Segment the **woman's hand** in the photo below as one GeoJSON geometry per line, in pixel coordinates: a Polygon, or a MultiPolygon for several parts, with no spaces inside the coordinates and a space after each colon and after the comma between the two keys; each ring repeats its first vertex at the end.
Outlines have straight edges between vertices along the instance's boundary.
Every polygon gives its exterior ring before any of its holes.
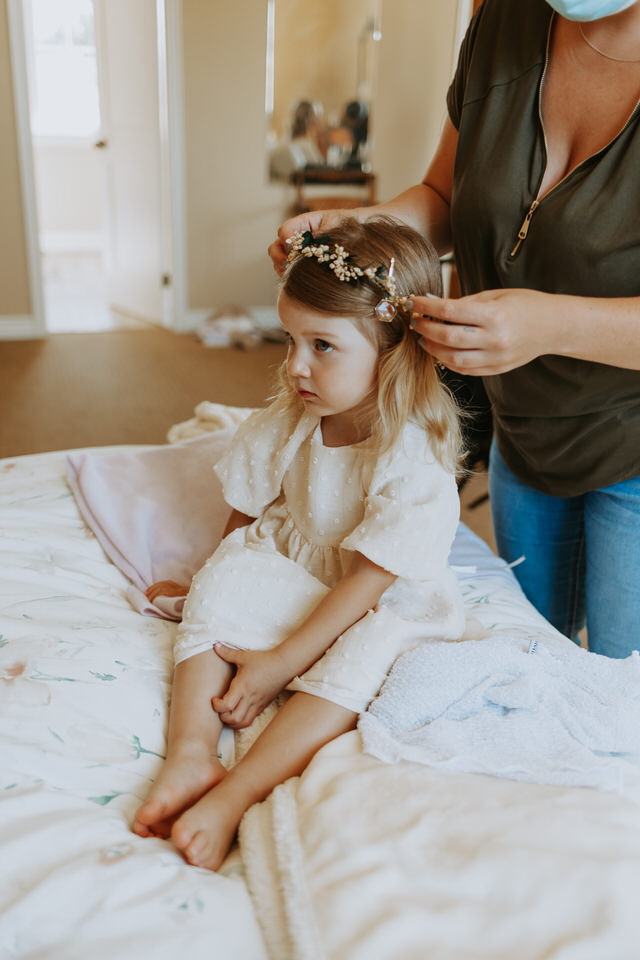
{"type": "Polygon", "coordinates": [[[360,215],[371,215],[363,208],[351,209],[325,210],[306,212],[284,222],[279,228],[277,238],[268,248],[268,253],[272,260],[274,268],[279,275],[283,273],[289,251],[289,246],[285,240],[295,234],[309,230],[315,235],[321,235],[326,233],[347,217],[353,217],[360,219],[360,215]]]}
{"type": "Polygon", "coordinates": [[[243,728],[249,726],[255,718],[284,688],[291,678],[288,674],[283,659],[276,648],[266,651],[251,651],[234,649],[217,643],[213,649],[221,659],[236,666],[236,673],[223,697],[211,698],[212,707],[219,716],[222,722],[235,729],[243,728]]]}
{"type": "Polygon", "coordinates": [[[415,329],[422,337],[424,348],[448,368],[463,374],[487,376],[506,372],[521,366],[541,355],[562,352],[561,340],[563,329],[562,301],[572,299],[525,289],[498,289],[456,299],[447,299],[412,296],[415,329]]]}

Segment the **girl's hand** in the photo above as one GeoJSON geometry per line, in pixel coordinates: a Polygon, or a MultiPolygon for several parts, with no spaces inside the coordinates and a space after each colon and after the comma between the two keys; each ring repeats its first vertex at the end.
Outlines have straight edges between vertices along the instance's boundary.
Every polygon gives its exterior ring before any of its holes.
{"type": "Polygon", "coordinates": [[[145,596],[153,603],[158,596],[173,597],[177,597],[186,596],[189,591],[189,587],[182,585],[170,580],[155,582],[145,592],[145,596]]]}
{"type": "Polygon", "coordinates": [[[266,651],[249,651],[237,650],[217,643],[213,649],[221,659],[236,666],[236,673],[223,697],[213,697],[211,703],[222,722],[235,729],[243,728],[249,726],[255,718],[284,688],[290,679],[277,648],[266,651]]]}
{"type": "Polygon", "coordinates": [[[424,348],[448,368],[463,374],[488,376],[515,369],[544,354],[560,352],[560,340],[562,329],[561,297],[526,289],[504,289],[487,291],[458,299],[412,296],[415,330],[422,335],[424,348]]]}
{"type": "Polygon", "coordinates": [[[296,233],[310,230],[314,235],[326,233],[348,216],[358,218],[360,208],[345,210],[325,210],[306,212],[288,220],[281,225],[278,231],[277,239],[269,246],[268,251],[276,271],[279,275],[283,273],[289,251],[289,246],[285,241],[296,233]]]}

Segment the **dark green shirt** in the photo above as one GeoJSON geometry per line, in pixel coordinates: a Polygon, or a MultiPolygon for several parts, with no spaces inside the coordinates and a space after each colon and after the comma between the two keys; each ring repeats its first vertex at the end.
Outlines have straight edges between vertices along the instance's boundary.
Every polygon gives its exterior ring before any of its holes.
{"type": "MultiPolygon", "coordinates": [[[[471,24],[461,48],[457,71],[448,93],[448,112],[459,133],[452,202],[452,221],[456,262],[464,294],[497,288],[527,288],[553,293],[601,297],[640,296],[640,103],[619,135],[603,150],[580,165],[546,195],[532,214],[527,237],[513,253],[519,229],[539,190],[546,164],[544,133],[539,114],[539,98],[553,14],[545,0],[484,0],[471,24]]],[[[640,372],[553,355],[544,355],[514,371],[483,380],[493,408],[498,446],[509,467],[525,482],[546,493],[563,497],[584,493],[640,474],[640,372]]]]}

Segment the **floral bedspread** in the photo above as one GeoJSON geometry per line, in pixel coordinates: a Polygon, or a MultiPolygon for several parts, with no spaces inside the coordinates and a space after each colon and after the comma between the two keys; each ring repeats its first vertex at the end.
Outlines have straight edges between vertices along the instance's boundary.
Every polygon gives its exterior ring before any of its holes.
{"type": "MultiPolygon", "coordinates": [[[[108,559],[80,517],[64,477],[64,452],[0,462],[0,960],[215,960],[267,960],[289,960],[394,960],[398,957],[467,960],[636,960],[639,935],[637,897],[640,857],[636,806],[601,792],[532,785],[467,774],[448,774],[404,761],[389,766],[361,752],[356,731],[323,748],[300,780],[291,780],[249,811],[240,830],[245,868],[236,849],[218,875],[188,866],[168,841],[134,837],[127,825],[163,760],[174,623],[138,615],[124,596],[129,582],[108,559]]],[[[453,545],[472,633],[552,639],[554,632],[509,581],[509,571],[467,530],[453,545]]]]}
{"type": "Polygon", "coordinates": [[[82,521],[64,479],[64,453],[0,461],[0,900],[0,959],[45,957],[49,960],[173,960],[181,955],[196,960],[224,955],[239,960],[263,960],[265,952],[236,850],[218,875],[188,866],[168,841],[134,837],[127,825],[162,762],[171,667],[170,652],[175,624],[139,616],[125,598],[126,579],[108,560],[82,521]]]}

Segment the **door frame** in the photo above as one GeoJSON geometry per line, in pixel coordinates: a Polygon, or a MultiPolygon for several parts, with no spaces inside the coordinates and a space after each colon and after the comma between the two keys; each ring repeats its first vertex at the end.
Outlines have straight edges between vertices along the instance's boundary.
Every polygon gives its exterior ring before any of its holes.
{"type": "Polygon", "coordinates": [[[453,63],[452,73],[455,72],[460,46],[464,37],[475,9],[478,4],[475,0],[458,0],[456,14],[456,24],[454,36],[453,63]]]}
{"type": "Polygon", "coordinates": [[[16,129],[23,215],[28,270],[31,314],[14,319],[11,330],[5,332],[7,337],[38,338],[46,336],[46,330],[38,218],[36,198],[33,149],[30,114],[25,37],[22,0],[7,0],[7,10],[13,86],[14,112],[16,129]]]}
{"type": "MultiPolygon", "coordinates": [[[[171,280],[162,299],[162,325],[175,331],[188,329],[188,304],[186,284],[186,249],[183,121],[182,0],[155,0],[158,37],[158,69],[160,156],[162,195],[162,257],[171,280]]],[[[16,319],[5,335],[14,338],[39,338],[47,335],[44,300],[31,126],[23,8],[22,0],[7,0],[15,115],[31,307],[31,315],[16,319]]]]}

